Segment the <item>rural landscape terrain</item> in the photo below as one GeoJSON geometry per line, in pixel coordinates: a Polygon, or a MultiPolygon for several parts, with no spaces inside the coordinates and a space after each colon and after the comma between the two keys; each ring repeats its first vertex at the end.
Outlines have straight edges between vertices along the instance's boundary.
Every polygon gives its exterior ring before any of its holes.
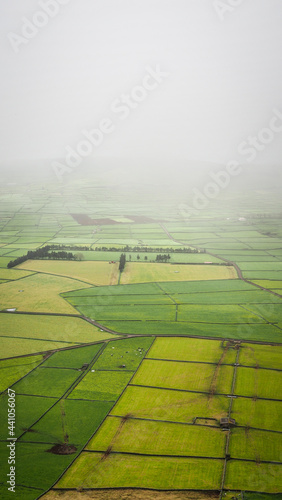
{"type": "Polygon", "coordinates": [[[176,188],[108,182],[101,178],[72,178],[65,184],[34,181],[5,183],[1,191],[0,285],[1,289],[0,412],[2,421],[0,444],[2,469],[0,499],[47,500],[189,499],[208,500],[277,500],[282,498],[282,210],[281,191],[264,187],[228,190],[209,202],[205,209],[189,212],[182,207],[192,204],[184,189],[178,193],[176,188]],[[16,440],[16,494],[7,491],[6,477],[9,471],[7,440],[10,431],[16,440]],[[15,391],[16,423],[7,427],[8,389],[15,391]]]}

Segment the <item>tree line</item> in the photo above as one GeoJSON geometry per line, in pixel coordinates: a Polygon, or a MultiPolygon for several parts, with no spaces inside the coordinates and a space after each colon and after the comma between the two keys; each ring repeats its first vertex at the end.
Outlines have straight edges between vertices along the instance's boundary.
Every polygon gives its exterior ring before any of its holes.
{"type": "Polygon", "coordinates": [[[10,268],[14,267],[30,259],[36,260],[43,259],[66,260],[81,260],[81,254],[75,254],[61,250],[57,252],[51,251],[50,252],[51,246],[47,245],[49,246],[41,247],[33,251],[29,251],[24,255],[19,257],[14,260],[11,260],[6,267],[10,268]]]}

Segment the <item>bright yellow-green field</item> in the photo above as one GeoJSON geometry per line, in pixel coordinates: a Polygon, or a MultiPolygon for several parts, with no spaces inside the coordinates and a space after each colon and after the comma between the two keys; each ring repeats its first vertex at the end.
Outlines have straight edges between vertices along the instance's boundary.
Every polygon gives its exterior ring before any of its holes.
{"type": "Polygon", "coordinates": [[[282,400],[282,372],[280,371],[269,370],[252,368],[238,367],[235,386],[235,394],[243,396],[253,397],[257,396],[263,398],[282,400]]]}
{"type": "Polygon", "coordinates": [[[215,428],[200,426],[185,425],[177,423],[157,422],[134,419],[128,419],[124,424],[121,418],[108,417],[104,422],[99,430],[85,449],[97,451],[106,451],[110,445],[112,451],[137,453],[159,455],[204,456],[209,456],[217,458],[224,458],[225,435],[219,428],[215,428]]]}
{"type": "Polygon", "coordinates": [[[38,273],[21,280],[9,282],[1,285],[1,296],[0,301],[2,309],[11,308],[16,308],[20,311],[41,312],[68,313],[73,314],[78,314],[76,309],[60,296],[60,293],[89,287],[88,285],[72,279],[45,274],[38,273]]]}
{"type": "Polygon", "coordinates": [[[214,396],[211,398],[206,394],[167,390],[138,386],[129,386],[111,411],[112,415],[124,416],[129,413],[136,417],[140,418],[162,420],[178,422],[192,422],[195,417],[200,416],[218,419],[225,416],[228,412],[229,402],[227,396],[214,396]]]}
{"type": "Polygon", "coordinates": [[[212,382],[214,376],[215,378],[213,387],[216,393],[230,394],[233,372],[233,367],[229,366],[221,365],[216,375],[216,365],[196,363],[188,363],[152,360],[144,360],[138,371],[132,380],[132,384],[139,385],[181,389],[182,390],[189,390],[205,392],[209,392],[212,382]]]}
{"type": "Polygon", "coordinates": [[[252,366],[257,366],[265,368],[276,368],[281,369],[282,365],[282,346],[263,345],[259,345],[243,344],[241,348],[240,347],[239,363],[243,365],[252,366]]]}
{"type": "Polygon", "coordinates": [[[161,263],[146,263],[132,262],[126,264],[124,271],[122,273],[120,283],[122,284],[139,283],[151,282],[174,281],[206,280],[234,279],[238,278],[236,271],[232,266],[199,265],[177,265],[161,263]]]}
{"type": "Polygon", "coordinates": [[[219,361],[225,352],[222,362],[229,364],[235,363],[236,357],[236,352],[234,349],[230,348],[225,351],[224,350],[228,342],[224,342],[212,340],[180,338],[180,337],[167,338],[160,337],[156,338],[146,357],[149,358],[164,359],[168,359],[182,361],[198,361],[216,363],[219,361]]]}
{"type": "Polygon", "coordinates": [[[94,326],[79,318],[37,315],[16,315],[12,313],[8,314],[1,314],[0,321],[0,340],[1,344],[0,357],[2,358],[21,355],[30,353],[41,352],[70,346],[82,343],[88,343],[113,337],[113,335],[102,332],[94,326]]]}
{"type": "Polygon", "coordinates": [[[7,280],[18,280],[27,276],[29,276],[34,273],[30,272],[16,269],[11,269],[1,268],[0,271],[0,279],[7,280]]]}
{"type": "Polygon", "coordinates": [[[230,443],[230,453],[233,458],[238,459],[245,459],[265,461],[279,462],[281,461],[282,439],[281,433],[267,432],[261,430],[238,428],[234,428],[232,431],[230,443]]]}
{"type": "Polygon", "coordinates": [[[81,261],[67,261],[35,260],[28,260],[18,266],[18,269],[22,269],[35,271],[73,278],[94,285],[113,285],[117,284],[119,271],[118,272],[119,263],[113,264],[103,261],[89,261],[85,262],[81,261]]]}
{"type": "Polygon", "coordinates": [[[232,460],[227,463],[225,487],[227,489],[250,491],[255,491],[271,493],[278,493],[282,491],[282,465],[267,463],[261,463],[249,462],[232,460]]]}
{"type": "Polygon", "coordinates": [[[9,387],[15,382],[29,372],[39,364],[43,359],[43,355],[28,356],[21,358],[4,360],[0,361],[0,391],[3,391],[9,387]]]}
{"type": "Polygon", "coordinates": [[[116,454],[109,455],[105,460],[101,460],[103,456],[103,453],[83,452],[54,487],[59,488],[106,488],[133,487],[152,488],[161,490],[172,489],[198,489],[202,490],[215,489],[219,489],[223,466],[223,460],[212,460],[193,458],[159,457],[154,456],[152,457],[116,454]]]}

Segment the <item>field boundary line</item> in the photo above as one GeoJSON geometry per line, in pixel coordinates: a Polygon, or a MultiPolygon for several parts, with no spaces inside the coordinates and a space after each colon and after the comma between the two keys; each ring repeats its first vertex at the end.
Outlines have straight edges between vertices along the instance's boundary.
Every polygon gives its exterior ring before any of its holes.
{"type": "MultiPolygon", "coordinates": [[[[108,412],[102,420],[99,425],[91,435],[90,437],[84,446],[81,450],[74,458],[71,462],[60,475],[51,486],[40,495],[37,500],[54,488],[55,484],[59,481],[72,465],[75,461],[75,460],[79,458],[82,453],[91,440],[98,431],[106,419],[125,391],[128,386],[128,384],[127,384],[117,399],[111,407],[108,412]]],[[[135,372],[133,374],[130,380],[132,380],[133,377],[138,369],[140,365],[139,365],[135,372]]],[[[104,344],[109,342],[110,340],[108,341],[106,340],[101,342],[105,343],[104,344]]],[[[135,338],[135,335],[131,337],[135,338]]],[[[115,339],[113,340],[117,340],[119,339],[115,339]]],[[[155,336],[154,339],[155,341],[155,336]]]]}
{"type": "MultiPolygon", "coordinates": [[[[39,364],[38,364],[31,370],[15,382],[10,386],[5,389],[5,390],[0,392],[1,395],[5,393],[9,389],[7,388],[12,388],[15,384],[21,381],[28,375],[33,372],[33,371],[41,366],[51,355],[51,353],[49,354],[47,354],[39,364]]],[[[7,358],[10,359],[12,358],[7,358]]]]}
{"type": "MultiPolygon", "coordinates": [[[[156,389],[162,390],[173,391],[184,392],[188,393],[203,394],[210,395],[210,392],[200,391],[196,391],[184,389],[171,388],[155,386],[151,386],[140,384],[135,384],[129,383],[128,385],[132,387],[140,387],[156,389]]],[[[257,397],[256,400],[274,401],[278,402],[282,402],[282,399],[278,399],[262,397],[257,397]]],[[[253,399],[254,397],[255,396],[251,396],[235,394],[233,397],[240,398],[253,399]]],[[[220,396],[231,397],[230,393],[214,393],[215,396],[220,396]]]]}
{"type": "Polygon", "coordinates": [[[89,370],[90,370],[91,366],[98,356],[104,346],[102,346],[92,359],[90,363],[89,362],[89,367],[77,377],[75,381],[71,384],[63,394],[59,397],[57,399],[52,406],[41,415],[33,424],[26,428],[26,430],[17,438],[17,442],[35,425],[60,401],[66,399],[69,391],[72,391],[75,386],[81,381],[89,370]]]}

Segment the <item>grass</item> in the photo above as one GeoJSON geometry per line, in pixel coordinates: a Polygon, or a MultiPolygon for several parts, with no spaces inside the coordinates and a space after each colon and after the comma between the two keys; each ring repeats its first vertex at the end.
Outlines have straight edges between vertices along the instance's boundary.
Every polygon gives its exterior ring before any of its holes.
{"type": "Polygon", "coordinates": [[[128,386],[126,390],[117,403],[111,412],[111,415],[124,416],[129,413],[135,417],[149,419],[163,420],[174,422],[192,422],[196,416],[220,419],[228,413],[229,400],[224,396],[215,396],[211,399],[205,394],[190,393],[186,392],[157,389],[148,387],[128,386]]]}
{"type": "Polygon", "coordinates": [[[20,441],[48,443],[63,443],[66,441],[77,446],[83,446],[96,430],[111,408],[113,403],[90,401],[78,401],[65,399],[67,400],[61,400],[52,408],[32,427],[30,432],[26,432],[20,441]]]}
{"type": "Polygon", "coordinates": [[[214,363],[218,362],[224,353],[223,363],[234,363],[236,359],[236,352],[234,349],[230,348],[225,351],[227,344],[226,342],[223,343],[219,341],[198,339],[181,338],[177,337],[169,338],[159,338],[161,337],[155,339],[155,341],[151,348],[147,357],[159,359],[169,359],[181,361],[198,361],[214,363]]]}
{"type": "Polygon", "coordinates": [[[1,356],[4,358],[12,358],[15,356],[20,356],[33,353],[41,353],[58,349],[75,346],[76,344],[70,342],[48,341],[32,339],[20,339],[16,337],[9,337],[7,338],[1,338],[1,356]]]}
{"type": "Polygon", "coordinates": [[[131,370],[135,371],[150,347],[154,339],[150,338],[144,338],[141,337],[137,338],[133,338],[109,342],[107,346],[99,357],[95,364],[94,368],[98,370],[131,370]],[[121,367],[125,364],[125,368],[121,367]]]}
{"type": "Polygon", "coordinates": [[[176,265],[157,263],[127,263],[121,277],[121,284],[153,282],[199,280],[233,279],[237,279],[237,273],[233,267],[224,266],[202,265],[176,265]]]}
{"type": "Polygon", "coordinates": [[[79,347],[74,349],[56,352],[49,357],[44,363],[44,367],[52,367],[75,368],[81,368],[84,363],[90,363],[94,356],[98,353],[101,348],[101,344],[91,345],[93,346],[79,347]]]}
{"type": "Polygon", "coordinates": [[[282,357],[281,359],[282,351],[282,346],[262,345],[243,344],[240,350],[239,363],[243,365],[263,367],[264,368],[273,368],[282,369],[282,357]]]}
{"type": "Polygon", "coordinates": [[[252,368],[238,367],[235,386],[235,394],[243,396],[257,397],[273,399],[282,399],[282,371],[278,372],[270,370],[252,368]]]}
{"type": "MultiPolygon", "coordinates": [[[[74,455],[57,455],[50,453],[46,453],[49,448],[50,450],[50,445],[46,444],[42,444],[17,442],[16,454],[17,458],[16,479],[16,484],[27,487],[31,487],[35,488],[33,495],[33,499],[37,499],[41,489],[46,490],[56,481],[66,468],[74,459],[74,455]]],[[[6,443],[0,443],[0,458],[5,464],[7,460],[7,447],[6,443]]]]}
{"type": "Polygon", "coordinates": [[[110,445],[113,452],[124,452],[159,455],[197,456],[201,457],[210,456],[217,458],[224,458],[225,435],[218,429],[194,425],[185,425],[173,423],[145,421],[133,419],[128,419],[124,424],[121,418],[108,417],[85,449],[97,451],[106,451],[110,445]]]}
{"type": "Polygon", "coordinates": [[[0,393],[6,389],[11,385],[28,373],[38,365],[43,359],[43,355],[36,356],[31,356],[23,358],[19,358],[4,360],[0,361],[0,393]]]}
{"type": "Polygon", "coordinates": [[[110,285],[117,284],[118,278],[118,263],[110,265],[108,262],[87,262],[46,260],[29,260],[18,266],[18,269],[23,269],[30,270],[42,273],[48,273],[80,280],[87,283],[97,285],[110,285]]]}
{"type": "Polygon", "coordinates": [[[106,320],[123,320],[126,318],[127,321],[137,319],[138,321],[147,320],[154,318],[155,321],[158,320],[174,321],[175,317],[175,306],[171,303],[168,305],[147,305],[141,305],[143,304],[127,306],[126,304],[123,306],[116,305],[106,306],[102,305],[86,306],[79,306],[80,313],[86,316],[102,323],[106,320]]]}
{"type": "Polygon", "coordinates": [[[2,358],[57,349],[70,346],[74,344],[93,342],[113,337],[113,335],[102,332],[97,328],[89,323],[79,318],[59,316],[48,316],[21,314],[13,314],[1,314],[1,322],[0,331],[2,348],[1,353],[2,358]]]}
{"type": "Polygon", "coordinates": [[[183,322],[147,321],[119,321],[103,320],[103,325],[113,330],[122,334],[153,335],[159,335],[178,336],[183,335],[210,337],[226,339],[258,340],[264,342],[273,342],[282,343],[282,336],[281,331],[274,326],[267,324],[253,323],[245,324],[222,324],[183,322]]]}
{"type": "MultiPolygon", "coordinates": [[[[16,407],[15,436],[17,438],[22,434],[25,429],[29,427],[40,418],[42,414],[48,410],[54,403],[56,399],[44,397],[27,396],[16,394],[16,407]]],[[[0,399],[0,413],[1,421],[6,422],[7,415],[8,401],[8,394],[3,394],[0,399]]],[[[0,439],[7,440],[7,431],[6,426],[2,425],[0,431],[0,439]]]]}
{"type": "Polygon", "coordinates": [[[211,305],[209,304],[204,306],[197,304],[192,304],[188,305],[181,305],[178,309],[178,321],[200,322],[215,323],[264,323],[265,321],[259,318],[254,314],[242,308],[238,305],[211,305]]]}
{"type": "Polygon", "coordinates": [[[76,380],[80,374],[77,370],[69,369],[60,369],[50,368],[49,370],[39,367],[23,379],[12,386],[16,393],[21,394],[45,396],[61,397],[76,380]]]}
{"type": "Polygon", "coordinates": [[[26,270],[12,269],[6,269],[2,267],[0,269],[0,279],[9,280],[13,280],[11,281],[22,279],[33,274],[33,272],[25,271],[26,270]]]}
{"type": "Polygon", "coordinates": [[[254,491],[272,493],[279,493],[282,489],[282,482],[281,465],[266,463],[255,463],[232,460],[227,463],[225,486],[226,489],[232,489],[254,491]]]}
{"type": "MultiPolygon", "coordinates": [[[[266,288],[276,290],[281,290],[282,288],[282,281],[276,280],[254,280],[253,282],[257,284],[266,288]]],[[[280,293],[279,291],[277,292],[280,293]]]]}
{"type": "Polygon", "coordinates": [[[6,283],[1,286],[1,305],[2,309],[15,307],[20,311],[43,312],[51,312],[67,314],[75,314],[76,310],[59,295],[62,293],[71,290],[80,289],[87,286],[80,282],[71,279],[45,274],[35,274],[24,279],[6,283]]]}
{"type": "Polygon", "coordinates": [[[244,459],[260,461],[266,461],[281,462],[282,435],[274,432],[268,432],[251,429],[244,429],[234,428],[231,433],[230,446],[229,448],[231,457],[237,459],[244,459]]]}
{"type": "Polygon", "coordinates": [[[257,428],[261,429],[282,431],[281,413],[282,411],[282,402],[249,399],[245,398],[238,398],[233,400],[232,417],[236,419],[237,425],[257,428]]]}
{"type": "Polygon", "coordinates": [[[219,487],[223,464],[221,460],[214,460],[179,458],[147,457],[127,455],[112,454],[106,460],[101,461],[102,453],[93,453],[83,452],[80,456],[57,484],[55,488],[74,488],[78,487],[91,488],[116,488],[125,487],[152,488],[161,490],[172,489],[218,489],[219,487]]]}
{"type": "MultiPolygon", "coordinates": [[[[90,371],[74,389],[68,398],[75,399],[83,399],[105,401],[115,401],[126,386],[132,376],[133,372],[97,371],[94,372],[90,371]]],[[[95,364],[93,368],[95,370],[95,364]]]]}
{"type": "Polygon", "coordinates": [[[217,375],[215,365],[204,364],[175,362],[151,360],[144,360],[137,373],[132,380],[132,384],[168,388],[205,392],[209,392],[213,378],[216,377],[214,383],[214,390],[218,393],[222,393],[229,394],[233,375],[233,367],[221,365],[217,375]]]}

